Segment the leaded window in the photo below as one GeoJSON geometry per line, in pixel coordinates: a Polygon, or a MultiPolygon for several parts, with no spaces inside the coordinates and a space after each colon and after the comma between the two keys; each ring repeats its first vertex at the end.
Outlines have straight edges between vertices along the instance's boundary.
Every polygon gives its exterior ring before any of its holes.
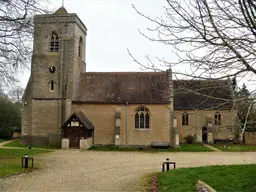
{"type": "Polygon", "coordinates": [[[135,128],[138,129],[149,129],[150,125],[150,113],[148,109],[149,108],[143,107],[145,106],[141,106],[137,108],[135,112],[135,128]]]}
{"type": "Polygon", "coordinates": [[[216,112],[214,118],[215,125],[221,125],[221,114],[218,112],[216,112]]]}
{"type": "Polygon", "coordinates": [[[189,114],[187,112],[183,112],[182,115],[182,126],[187,126],[189,123],[189,114]]]}

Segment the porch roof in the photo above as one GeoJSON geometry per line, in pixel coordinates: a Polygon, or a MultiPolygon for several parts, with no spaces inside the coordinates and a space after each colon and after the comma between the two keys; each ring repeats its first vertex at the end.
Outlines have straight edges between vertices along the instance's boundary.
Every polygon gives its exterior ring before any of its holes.
{"type": "Polygon", "coordinates": [[[87,129],[94,129],[95,126],[93,124],[81,110],[80,111],[73,113],[64,123],[62,127],[66,127],[72,120],[75,116],[83,126],[87,129]]]}

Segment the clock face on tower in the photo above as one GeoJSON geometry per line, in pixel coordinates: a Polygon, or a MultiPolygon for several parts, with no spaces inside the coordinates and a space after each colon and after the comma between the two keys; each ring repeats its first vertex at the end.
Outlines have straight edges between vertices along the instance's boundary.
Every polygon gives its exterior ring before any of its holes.
{"type": "Polygon", "coordinates": [[[49,67],[49,72],[51,73],[55,73],[56,71],[56,67],[53,65],[49,67]]]}

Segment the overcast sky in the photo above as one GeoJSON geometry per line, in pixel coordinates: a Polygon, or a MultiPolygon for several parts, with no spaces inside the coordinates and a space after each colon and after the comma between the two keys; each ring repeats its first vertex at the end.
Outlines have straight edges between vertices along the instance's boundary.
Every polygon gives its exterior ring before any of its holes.
{"type": "MultiPolygon", "coordinates": [[[[88,30],[86,49],[86,55],[87,71],[142,71],[141,67],[132,60],[127,51],[128,48],[137,60],[141,61],[143,64],[147,64],[146,55],[148,55],[154,60],[156,57],[168,59],[172,59],[173,55],[171,53],[170,46],[165,46],[159,43],[155,43],[151,42],[141,35],[137,29],[146,32],[148,27],[154,27],[154,24],[150,22],[136,13],[132,6],[133,5],[143,13],[152,17],[155,17],[163,15],[165,2],[164,0],[65,0],[64,6],[69,13],[76,13],[86,26],[88,30]]],[[[29,77],[29,72],[26,72],[21,75],[21,86],[25,88],[29,77]]],[[[52,0],[51,5],[53,10],[57,10],[62,4],[62,0],[52,0]]],[[[167,68],[163,68],[164,71],[167,68]]]]}

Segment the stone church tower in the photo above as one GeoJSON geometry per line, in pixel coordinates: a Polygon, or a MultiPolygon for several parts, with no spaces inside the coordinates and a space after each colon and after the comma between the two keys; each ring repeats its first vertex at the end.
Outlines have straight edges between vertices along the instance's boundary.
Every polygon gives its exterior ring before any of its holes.
{"type": "Polygon", "coordinates": [[[87,29],[75,13],[68,13],[64,7],[60,7],[54,14],[40,15],[35,16],[34,23],[35,23],[33,52],[31,68],[31,74],[23,97],[22,126],[22,141],[26,143],[39,144],[48,144],[48,134],[57,134],[61,135],[61,130],[60,128],[71,112],[72,101],[76,96],[76,90],[78,85],[80,73],[84,72],[86,69],[85,56],[85,50],[87,29]]]}

